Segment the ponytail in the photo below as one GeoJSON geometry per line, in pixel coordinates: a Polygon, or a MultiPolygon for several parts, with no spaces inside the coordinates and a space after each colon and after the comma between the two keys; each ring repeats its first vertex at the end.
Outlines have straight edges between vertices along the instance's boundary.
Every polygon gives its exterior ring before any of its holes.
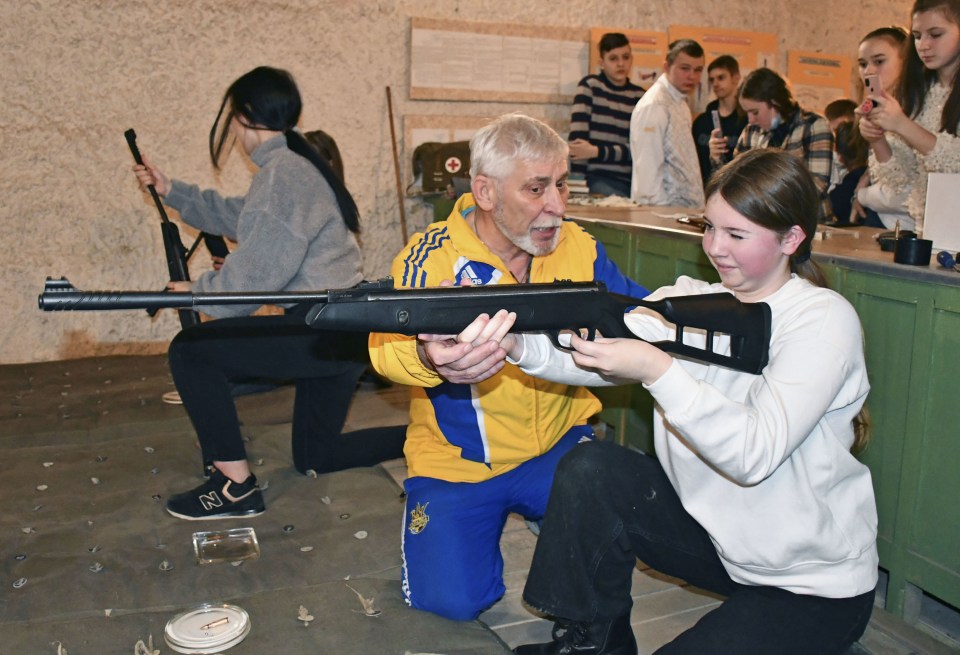
{"type": "Polygon", "coordinates": [[[319,171],[334,193],[341,215],[346,226],[350,231],[356,233],[360,233],[359,211],[352,196],[331,166],[305,138],[296,129],[288,129],[284,131],[289,150],[309,160],[319,171]]]}
{"type": "Polygon", "coordinates": [[[347,228],[354,233],[360,233],[359,213],[353,198],[331,166],[295,128],[299,120],[302,108],[302,100],[297,86],[291,74],[285,70],[261,66],[245,74],[232,83],[225,93],[219,111],[209,134],[209,147],[211,159],[215,168],[219,169],[221,157],[227,141],[231,121],[236,118],[249,128],[279,132],[285,135],[288,148],[293,152],[309,160],[319,171],[334,193],[343,220],[347,228]]]}

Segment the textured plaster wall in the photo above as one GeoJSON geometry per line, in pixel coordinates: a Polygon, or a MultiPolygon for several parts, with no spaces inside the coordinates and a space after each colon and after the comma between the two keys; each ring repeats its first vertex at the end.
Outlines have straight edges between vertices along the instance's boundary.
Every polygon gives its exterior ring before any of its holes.
{"type": "MultiPolygon", "coordinates": [[[[297,79],[305,100],[302,128],[324,128],[336,137],[344,155],[348,184],[358,200],[363,218],[366,276],[384,275],[401,242],[384,86],[391,85],[399,138],[404,114],[494,116],[514,109],[549,119],[565,121],[565,106],[412,101],[407,98],[409,22],[411,16],[581,27],[608,25],[662,30],[675,23],[776,32],[779,36],[783,71],[788,48],[854,54],[860,35],[880,25],[908,22],[909,3],[902,0],[864,0],[832,14],[827,0],[705,1],[530,0],[520,3],[489,0],[171,0],[152,4],[118,0],[0,0],[0,205],[2,280],[0,284],[0,363],[39,361],[105,353],[162,351],[179,326],[171,311],[152,319],[139,312],[40,313],[35,302],[46,275],[68,275],[75,284],[86,289],[162,289],[166,278],[155,208],[136,190],[123,130],[135,127],[142,150],[172,175],[235,194],[243,193],[250,179],[249,166],[237,155],[216,176],[206,154],[207,133],[227,84],[254,66],[266,64],[289,69],[297,79]]],[[[433,214],[417,202],[407,201],[407,221],[410,232],[428,223],[433,214]]],[[[206,268],[206,257],[197,258],[194,274],[206,268]]]]}

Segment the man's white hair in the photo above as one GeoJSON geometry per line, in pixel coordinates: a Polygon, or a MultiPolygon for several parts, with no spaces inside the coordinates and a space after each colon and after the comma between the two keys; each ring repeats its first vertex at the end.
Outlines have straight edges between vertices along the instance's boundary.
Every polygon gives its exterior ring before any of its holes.
{"type": "Polygon", "coordinates": [[[512,113],[501,116],[477,132],[470,141],[471,166],[470,171],[471,177],[485,175],[499,181],[503,180],[511,174],[516,161],[544,161],[565,159],[568,155],[569,149],[567,144],[555,130],[541,121],[519,113],[512,113]]]}

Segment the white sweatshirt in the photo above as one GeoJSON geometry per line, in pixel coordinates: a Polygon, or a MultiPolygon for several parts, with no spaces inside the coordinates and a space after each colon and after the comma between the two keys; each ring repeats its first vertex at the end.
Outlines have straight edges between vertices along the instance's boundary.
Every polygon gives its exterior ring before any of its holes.
{"type": "MultiPolygon", "coordinates": [[[[677,358],[665,374],[648,388],[656,401],[654,428],[656,453],[687,511],[708,531],[730,576],[742,584],[776,586],[796,593],[835,598],[850,597],[873,590],[877,579],[877,513],[869,469],[848,452],[854,440],[852,423],[870,391],[864,361],[861,325],[854,309],[841,295],[795,276],[765,300],[773,311],[769,363],[759,376],[677,358]]],[[[524,352],[518,364],[528,374],[550,380],[594,386],[610,384],[596,373],[577,368],[569,354],[555,348],[546,335],[524,335],[524,352]]],[[[675,329],[656,314],[640,310],[624,317],[629,329],[646,341],[672,340],[675,329]]],[[[723,286],[681,277],[674,286],[658,289],[648,299],[728,291],[723,286]]],[[[703,346],[704,335],[686,328],[684,342],[703,346]]],[[[717,351],[729,354],[729,338],[716,338],[717,351]]]]}

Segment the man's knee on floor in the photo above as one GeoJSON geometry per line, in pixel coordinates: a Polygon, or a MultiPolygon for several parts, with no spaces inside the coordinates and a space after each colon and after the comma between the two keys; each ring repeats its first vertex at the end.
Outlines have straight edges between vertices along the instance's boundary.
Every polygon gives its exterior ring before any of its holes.
{"type": "Polygon", "coordinates": [[[446,594],[435,594],[430,597],[408,597],[408,603],[416,609],[433,613],[445,618],[458,621],[469,621],[474,620],[484,611],[494,604],[499,597],[492,599],[488,597],[480,599],[471,598],[464,594],[452,589],[446,594]]]}
{"type": "Polygon", "coordinates": [[[417,609],[430,612],[452,620],[465,621],[475,619],[502,597],[506,590],[502,580],[492,571],[477,567],[444,566],[439,562],[435,562],[426,569],[412,565],[408,558],[403,587],[403,591],[408,604],[417,609]]]}

